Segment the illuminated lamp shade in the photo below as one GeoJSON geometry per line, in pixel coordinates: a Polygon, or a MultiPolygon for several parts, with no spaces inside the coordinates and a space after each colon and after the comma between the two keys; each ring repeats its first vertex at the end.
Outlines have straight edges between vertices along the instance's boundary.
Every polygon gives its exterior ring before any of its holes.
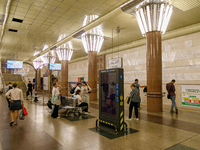
{"type": "MultiPolygon", "coordinates": [[[[73,47],[71,41],[68,42],[62,45],[57,48],[56,47],[56,52],[58,57],[60,61],[65,60],[66,60],[70,61],[73,53],[73,47]]],[[[65,35],[61,35],[58,40],[59,42],[63,37],[64,39],[65,35]]]]}
{"type": "MultiPolygon", "coordinates": [[[[81,35],[82,42],[86,53],[88,53],[90,51],[96,51],[98,54],[100,51],[104,40],[104,36],[102,31],[101,26],[97,26],[99,27],[96,27],[86,32],[81,35]]],[[[91,16],[86,16],[84,21],[83,26],[84,26],[90,22],[98,18],[98,16],[96,15],[89,15],[91,16]]]]}
{"type": "Polygon", "coordinates": [[[43,61],[41,60],[39,59],[41,58],[37,58],[33,60],[33,64],[35,69],[39,69],[38,68],[42,69],[43,65],[43,61]]]}
{"type": "Polygon", "coordinates": [[[42,56],[43,62],[43,63],[47,64],[51,63],[55,63],[56,59],[55,51],[51,50],[53,51],[47,53],[42,56]]]}
{"type": "MultiPolygon", "coordinates": [[[[33,65],[35,69],[39,69],[38,68],[42,69],[43,65],[42,57],[40,56],[41,57],[37,57],[37,58],[33,60],[33,65]]],[[[40,51],[35,51],[34,54],[34,56],[40,53],[40,51]]]]}
{"type": "Polygon", "coordinates": [[[140,29],[143,36],[147,36],[146,35],[147,32],[156,31],[160,31],[162,35],[163,34],[165,33],[170,19],[171,18],[173,6],[170,4],[161,0],[146,0],[138,5],[136,8],[136,18],[140,29]]]}

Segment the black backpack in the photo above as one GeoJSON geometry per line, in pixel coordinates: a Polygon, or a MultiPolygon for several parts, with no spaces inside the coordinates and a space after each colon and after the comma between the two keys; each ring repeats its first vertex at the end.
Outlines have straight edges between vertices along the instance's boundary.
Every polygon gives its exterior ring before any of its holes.
{"type": "Polygon", "coordinates": [[[9,87],[7,92],[12,89],[13,89],[12,85],[10,86],[9,87]]]}
{"type": "Polygon", "coordinates": [[[51,109],[52,109],[52,105],[54,104],[51,103],[51,99],[50,99],[47,104],[48,108],[51,109]]]}
{"type": "Polygon", "coordinates": [[[74,94],[76,87],[73,87],[70,92],[72,94],[74,94]]]}
{"type": "Polygon", "coordinates": [[[144,87],[143,92],[146,93],[147,91],[147,87],[144,87]]]}

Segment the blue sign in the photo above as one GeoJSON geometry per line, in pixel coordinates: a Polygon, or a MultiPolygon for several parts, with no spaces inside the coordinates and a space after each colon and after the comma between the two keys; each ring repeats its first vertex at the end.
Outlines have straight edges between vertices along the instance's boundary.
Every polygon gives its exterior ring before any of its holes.
{"type": "Polygon", "coordinates": [[[61,64],[59,63],[50,63],[49,66],[49,70],[61,70],[61,64]]]}
{"type": "Polygon", "coordinates": [[[119,84],[116,84],[116,89],[119,89],[119,84]]]}
{"type": "Polygon", "coordinates": [[[123,75],[120,75],[120,79],[124,78],[123,77],[123,75]]]}
{"type": "Polygon", "coordinates": [[[22,69],[23,67],[23,61],[17,61],[7,60],[7,69],[22,69]]]}
{"type": "Polygon", "coordinates": [[[119,91],[116,91],[116,96],[119,96],[119,91]]]}
{"type": "Polygon", "coordinates": [[[116,97],[116,102],[119,102],[119,97],[116,97]]]}

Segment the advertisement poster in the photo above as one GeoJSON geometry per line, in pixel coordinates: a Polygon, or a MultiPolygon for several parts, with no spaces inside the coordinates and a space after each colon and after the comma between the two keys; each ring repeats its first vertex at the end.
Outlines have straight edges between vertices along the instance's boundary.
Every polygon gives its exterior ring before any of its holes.
{"type": "Polygon", "coordinates": [[[59,63],[50,63],[49,66],[49,70],[61,70],[61,64],[59,63]]]}
{"type": "Polygon", "coordinates": [[[7,60],[7,69],[22,69],[23,67],[23,61],[17,61],[7,60]]]}
{"type": "Polygon", "coordinates": [[[181,85],[182,93],[182,105],[187,106],[200,107],[200,85],[181,85]]]}
{"type": "Polygon", "coordinates": [[[47,76],[48,77],[43,77],[43,90],[48,91],[49,89],[49,77],[47,76]]]}
{"type": "Polygon", "coordinates": [[[109,69],[116,68],[122,68],[123,67],[122,64],[122,58],[114,58],[109,60],[108,61],[108,67],[109,69]]]}

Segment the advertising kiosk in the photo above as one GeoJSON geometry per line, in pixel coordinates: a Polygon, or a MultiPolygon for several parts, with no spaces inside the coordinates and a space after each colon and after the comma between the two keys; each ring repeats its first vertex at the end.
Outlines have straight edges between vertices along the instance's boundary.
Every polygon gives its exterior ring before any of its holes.
{"type": "Polygon", "coordinates": [[[127,131],[127,125],[124,121],[124,74],[123,69],[119,68],[113,68],[115,69],[100,70],[99,73],[99,119],[96,120],[96,127],[98,127],[98,121],[99,123],[99,127],[104,126],[110,127],[115,129],[115,133],[117,134],[121,132],[127,131]]]}

